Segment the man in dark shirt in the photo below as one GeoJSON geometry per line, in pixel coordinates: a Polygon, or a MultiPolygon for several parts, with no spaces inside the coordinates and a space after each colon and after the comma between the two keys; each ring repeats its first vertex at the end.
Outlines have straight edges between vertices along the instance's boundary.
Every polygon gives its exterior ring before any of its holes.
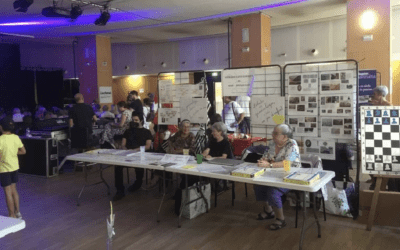
{"type": "Polygon", "coordinates": [[[136,91],[131,91],[128,96],[128,98],[127,102],[129,103],[129,107],[133,109],[134,111],[135,112],[142,115],[143,117],[143,105],[141,101],[138,97],[138,92],[136,91]]]}
{"type": "MultiPolygon", "coordinates": [[[[149,150],[151,146],[152,138],[151,132],[143,127],[143,116],[133,111],[132,117],[132,121],[130,124],[130,128],[126,130],[123,135],[122,144],[123,149],[140,149],[140,146],[145,146],[145,150],[149,150]]],[[[113,199],[115,201],[122,199],[125,195],[123,181],[123,167],[117,166],[115,168],[115,187],[117,188],[117,192],[113,199]]],[[[144,169],[140,168],[135,168],[136,177],[136,181],[128,189],[128,191],[133,192],[137,190],[141,187],[144,174],[144,169]]]]}
{"type": "Polygon", "coordinates": [[[76,103],[72,108],[70,111],[69,116],[69,126],[71,127],[82,128],[87,128],[90,136],[92,133],[92,125],[93,121],[97,121],[97,118],[91,106],[87,104],[84,103],[84,98],[82,94],[79,93],[74,96],[76,103]]]}

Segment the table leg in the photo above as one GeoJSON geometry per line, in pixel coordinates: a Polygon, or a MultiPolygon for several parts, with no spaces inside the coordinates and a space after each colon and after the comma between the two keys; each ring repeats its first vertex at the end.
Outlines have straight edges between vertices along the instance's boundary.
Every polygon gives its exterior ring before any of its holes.
{"type": "Polygon", "coordinates": [[[320,189],[322,200],[323,209],[324,221],[326,221],[326,215],[325,204],[325,200],[321,190],[320,189]]]}
{"type": "Polygon", "coordinates": [[[163,202],[165,197],[166,191],[166,174],[164,169],[163,174],[163,194],[159,208],[157,214],[157,222],[160,222],[160,220],[159,216],[163,202]]]}
{"type": "Polygon", "coordinates": [[[247,183],[245,183],[245,191],[246,199],[248,197],[247,188],[247,183]]]}
{"type": "Polygon", "coordinates": [[[103,169],[101,165],[100,168],[100,177],[102,181],[106,186],[107,188],[107,192],[108,190],[107,194],[110,195],[110,188],[109,186],[105,180],[103,176],[103,169]]]}
{"type": "Polygon", "coordinates": [[[185,201],[181,203],[180,213],[178,219],[178,228],[181,228],[181,218],[183,211],[183,209],[186,204],[189,200],[188,182],[188,177],[189,176],[185,175],[185,185],[186,195],[186,199],[185,201]]]}
{"type": "Polygon", "coordinates": [[[85,182],[78,196],[77,201],[77,206],[80,206],[80,198],[82,194],[85,187],[86,187],[87,181],[87,165],[85,162],[83,166],[83,170],[84,178],[85,182]]]}
{"type": "Polygon", "coordinates": [[[306,192],[303,192],[303,222],[300,241],[299,248],[299,250],[302,250],[303,240],[304,240],[305,232],[306,228],[305,230],[306,218],[306,192]]]}
{"type": "Polygon", "coordinates": [[[203,193],[202,190],[203,185],[202,184],[202,177],[200,177],[200,181],[199,190],[201,196],[205,203],[206,207],[206,213],[210,212],[208,210],[208,202],[203,193]]]}
{"type": "Polygon", "coordinates": [[[313,197],[313,210],[314,216],[318,229],[318,238],[321,238],[321,228],[317,214],[316,201],[316,195],[314,192],[313,197]]]}
{"type": "Polygon", "coordinates": [[[235,194],[235,182],[232,182],[232,206],[234,206],[235,194]]]}
{"type": "Polygon", "coordinates": [[[218,191],[217,193],[218,180],[216,179],[214,183],[214,187],[215,199],[215,207],[217,207],[217,201],[218,191]]]}

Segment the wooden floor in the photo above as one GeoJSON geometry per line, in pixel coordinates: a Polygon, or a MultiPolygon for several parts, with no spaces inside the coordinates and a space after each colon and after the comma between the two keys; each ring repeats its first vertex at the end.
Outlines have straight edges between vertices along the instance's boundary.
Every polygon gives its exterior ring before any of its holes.
{"type": "MultiPolygon", "coordinates": [[[[288,223],[288,227],[275,232],[265,229],[266,221],[258,221],[254,219],[261,208],[256,202],[251,187],[249,189],[249,198],[244,197],[244,184],[237,184],[237,198],[235,206],[231,207],[230,192],[226,192],[219,197],[217,209],[212,206],[210,212],[192,220],[183,219],[182,228],[177,228],[177,218],[173,213],[174,200],[170,199],[164,203],[161,223],[156,223],[156,214],[160,201],[158,190],[148,191],[141,190],[126,197],[122,200],[114,203],[116,217],[115,228],[116,234],[112,244],[113,249],[248,249],[292,250],[298,249],[300,229],[294,229],[294,209],[285,205],[285,211],[288,223]]],[[[84,192],[81,207],[76,207],[76,198],[83,182],[82,173],[65,174],[50,179],[21,175],[18,185],[21,201],[21,212],[26,222],[26,229],[0,239],[0,249],[106,249],[106,218],[109,214],[109,201],[112,196],[107,196],[106,188],[101,185],[89,188],[84,192]]],[[[321,212],[322,238],[317,238],[316,228],[310,229],[306,236],[303,249],[315,250],[326,249],[360,249],[387,250],[400,249],[400,229],[375,226],[372,232],[367,232],[364,225],[351,219],[328,215],[328,221],[324,223],[321,212]]],[[[0,191],[0,215],[7,215],[4,193],[0,191]]],[[[105,175],[109,183],[113,185],[113,170],[108,168],[105,175]]],[[[133,179],[134,171],[130,171],[133,179]]],[[[309,216],[309,222],[313,221],[309,216]]]]}

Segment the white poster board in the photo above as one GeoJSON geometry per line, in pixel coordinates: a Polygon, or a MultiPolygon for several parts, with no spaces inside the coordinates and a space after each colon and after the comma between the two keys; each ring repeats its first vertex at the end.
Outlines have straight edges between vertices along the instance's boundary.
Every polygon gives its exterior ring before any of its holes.
{"type": "Polygon", "coordinates": [[[333,94],[329,95],[320,95],[320,116],[353,116],[354,112],[355,102],[355,96],[352,94],[333,94]]]}
{"type": "Polygon", "coordinates": [[[207,113],[207,109],[208,99],[206,98],[182,98],[180,101],[180,116],[181,120],[186,119],[190,120],[192,124],[193,123],[207,123],[208,117],[207,113]]]}
{"type": "Polygon", "coordinates": [[[168,125],[178,125],[179,120],[180,116],[180,109],[178,108],[159,108],[158,111],[158,122],[159,124],[168,125]]]}
{"type": "Polygon", "coordinates": [[[252,69],[237,69],[235,70],[226,70],[222,71],[222,75],[221,79],[222,83],[222,90],[223,96],[234,96],[243,95],[243,93],[248,93],[252,80],[253,82],[254,75],[251,70],[252,69]]]}
{"type": "Polygon", "coordinates": [[[294,136],[308,136],[317,137],[318,135],[318,123],[317,116],[289,116],[288,121],[289,121],[289,125],[292,127],[294,136]]]}
{"type": "Polygon", "coordinates": [[[264,97],[252,97],[250,107],[251,105],[251,123],[255,125],[277,125],[273,120],[273,115],[285,115],[285,98],[280,96],[266,96],[264,97]]]}
{"type": "Polygon", "coordinates": [[[179,101],[182,97],[204,97],[204,84],[184,84],[180,85],[173,85],[174,93],[175,91],[174,99],[175,101],[179,101]]]}
{"type": "Polygon", "coordinates": [[[320,123],[321,129],[321,137],[326,138],[337,138],[350,139],[354,139],[354,119],[351,117],[321,117],[321,125],[320,123]]]}
{"type": "Polygon", "coordinates": [[[160,103],[169,103],[173,101],[173,98],[175,94],[173,87],[172,80],[159,80],[158,85],[159,83],[159,89],[160,103]]]}
{"type": "Polygon", "coordinates": [[[301,94],[318,94],[318,74],[314,72],[315,73],[309,72],[311,73],[302,73],[290,74],[288,77],[288,92],[290,95],[301,94]]]}
{"type": "Polygon", "coordinates": [[[320,75],[320,93],[323,94],[340,93],[344,93],[355,92],[356,90],[356,80],[354,77],[354,72],[352,71],[333,71],[331,72],[321,72],[320,75]]]}
{"type": "Polygon", "coordinates": [[[318,113],[318,102],[317,95],[291,95],[289,96],[288,97],[288,114],[291,115],[307,115],[305,114],[313,115],[317,115],[318,113]]]}
{"type": "Polygon", "coordinates": [[[305,138],[304,139],[304,154],[314,154],[320,156],[321,159],[331,160],[335,160],[335,142],[336,141],[327,139],[319,138],[315,138],[307,137],[305,138]]]}
{"type": "Polygon", "coordinates": [[[99,103],[103,104],[106,103],[113,103],[112,92],[112,88],[111,86],[109,87],[99,87],[99,103]]]}

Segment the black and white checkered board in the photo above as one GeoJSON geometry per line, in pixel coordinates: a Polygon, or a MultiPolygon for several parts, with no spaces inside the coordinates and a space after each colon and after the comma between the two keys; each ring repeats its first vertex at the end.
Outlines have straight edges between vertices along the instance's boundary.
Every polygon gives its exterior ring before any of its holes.
{"type": "Polygon", "coordinates": [[[361,139],[362,161],[362,173],[374,174],[395,175],[400,174],[400,133],[399,116],[400,106],[394,106],[386,107],[378,106],[361,106],[361,139]]]}

